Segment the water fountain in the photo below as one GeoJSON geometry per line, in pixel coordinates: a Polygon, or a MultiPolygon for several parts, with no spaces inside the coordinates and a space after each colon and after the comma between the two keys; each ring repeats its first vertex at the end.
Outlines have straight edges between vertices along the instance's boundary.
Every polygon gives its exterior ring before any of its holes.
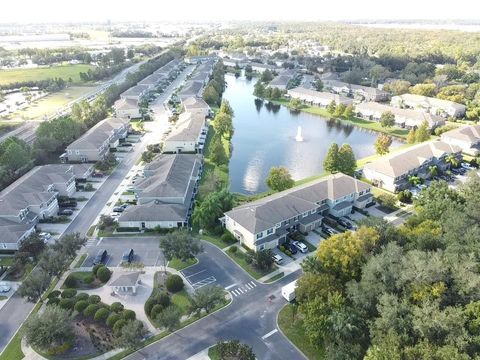
{"type": "Polygon", "coordinates": [[[298,126],[297,131],[297,133],[295,139],[298,142],[302,142],[303,140],[302,132],[301,127],[302,126],[298,126]]]}

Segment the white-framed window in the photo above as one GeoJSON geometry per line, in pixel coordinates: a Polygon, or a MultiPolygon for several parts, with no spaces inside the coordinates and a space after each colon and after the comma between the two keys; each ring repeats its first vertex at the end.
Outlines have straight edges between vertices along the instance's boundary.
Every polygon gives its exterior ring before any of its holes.
{"type": "Polygon", "coordinates": [[[274,230],[272,228],[267,230],[267,235],[269,235],[273,234],[274,230]]]}
{"type": "Polygon", "coordinates": [[[256,234],[256,238],[257,240],[263,237],[263,232],[258,233],[256,234]]]}

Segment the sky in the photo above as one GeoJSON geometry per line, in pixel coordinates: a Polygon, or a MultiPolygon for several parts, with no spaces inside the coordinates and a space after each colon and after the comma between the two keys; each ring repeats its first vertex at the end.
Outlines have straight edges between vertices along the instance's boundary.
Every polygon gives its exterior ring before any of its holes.
{"type": "Polygon", "coordinates": [[[297,0],[293,1],[279,0],[243,0],[239,1],[203,0],[96,0],[3,0],[0,9],[0,23],[23,22],[102,22],[107,20],[116,21],[194,21],[241,21],[245,20],[262,21],[297,21],[377,19],[480,19],[480,0],[474,0],[406,0],[398,1],[386,0],[297,0]]]}

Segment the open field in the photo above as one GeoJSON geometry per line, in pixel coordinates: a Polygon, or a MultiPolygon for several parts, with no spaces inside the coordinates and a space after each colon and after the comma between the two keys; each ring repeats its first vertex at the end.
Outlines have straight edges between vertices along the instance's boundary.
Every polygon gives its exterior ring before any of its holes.
{"type": "Polygon", "coordinates": [[[0,121],[0,135],[6,134],[7,133],[13,130],[18,127],[23,123],[19,121],[0,121]]]}
{"type": "Polygon", "coordinates": [[[61,78],[67,81],[71,78],[74,83],[81,82],[79,75],[80,72],[85,72],[94,67],[91,65],[80,64],[76,65],[68,65],[56,66],[41,68],[24,69],[6,70],[0,70],[0,85],[4,85],[15,82],[38,81],[53,78],[61,78]]]}
{"type": "Polygon", "coordinates": [[[20,117],[24,119],[37,119],[42,117],[55,111],[70,102],[80,97],[93,91],[94,87],[90,86],[72,86],[61,91],[50,94],[34,102],[27,108],[10,115],[11,118],[20,117]]]}

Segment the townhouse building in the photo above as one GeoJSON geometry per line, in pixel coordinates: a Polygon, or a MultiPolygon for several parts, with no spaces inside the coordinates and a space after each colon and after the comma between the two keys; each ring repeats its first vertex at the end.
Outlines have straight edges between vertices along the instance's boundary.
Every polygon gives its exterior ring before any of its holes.
{"type": "Polygon", "coordinates": [[[166,138],[163,143],[163,153],[202,153],[205,143],[208,130],[208,124],[205,115],[201,112],[183,112],[179,117],[173,130],[166,138]]]}
{"type": "Polygon", "coordinates": [[[446,132],[441,135],[441,140],[451,145],[457,146],[461,148],[463,153],[473,156],[476,156],[480,154],[480,125],[473,125],[469,126],[462,126],[456,129],[446,132]]]}
{"type": "Polygon", "coordinates": [[[420,110],[428,113],[445,117],[449,117],[460,118],[464,116],[466,112],[466,107],[465,105],[446,100],[412,94],[402,94],[404,95],[393,96],[391,100],[391,105],[400,108],[408,108],[420,110]]]}
{"type": "Polygon", "coordinates": [[[315,105],[324,108],[326,108],[333,100],[337,105],[342,104],[346,106],[353,104],[353,99],[342,95],[326,92],[321,92],[310,89],[303,87],[297,87],[292,89],[288,90],[288,95],[292,98],[300,99],[301,100],[312,105],[315,105]]]}

